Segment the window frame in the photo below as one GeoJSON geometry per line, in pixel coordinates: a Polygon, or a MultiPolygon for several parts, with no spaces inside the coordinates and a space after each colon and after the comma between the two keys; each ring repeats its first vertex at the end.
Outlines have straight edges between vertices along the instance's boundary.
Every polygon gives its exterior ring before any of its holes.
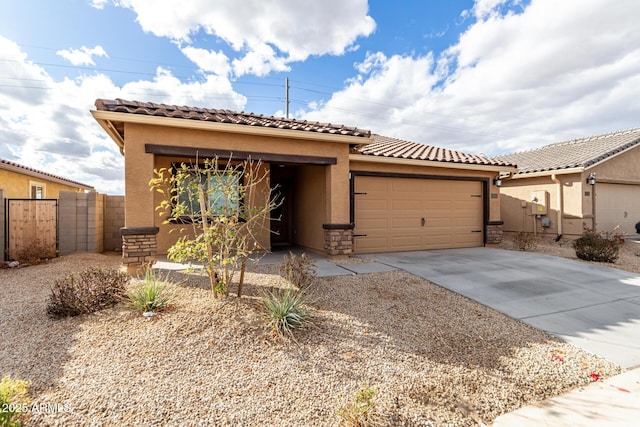
{"type": "MultiPolygon", "coordinates": [[[[197,224],[202,222],[200,213],[196,214],[192,213],[176,217],[172,216],[171,223],[184,224],[197,224]],[[196,222],[192,220],[196,218],[196,222]]],[[[237,175],[237,187],[238,187],[243,184],[244,176],[244,169],[241,165],[237,165],[231,170],[229,175],[237,175]]],[[[177,186],[178,184],[174,181],[171,187],[171,206],[172,212],[180,201],[177,186]]],[[[224,215],[228,217],[233,215],[237,216],[239,221],[243,221],[240,215],[241,208],[244,203],[244,199],[240,195],[240,189],[237,188],[237,205],[235,213],[224,215]]],[[[182,162],[172,162],[170,170],[173,177],[177,171],[181,169],[182,162]]],[[[199,163],[197,167],[201,169],[205,169],[205,163],[199,163]]],[[[218,172],[226,167],[226,166],[226,164],[217,168],[218,172]]],[[[192,165],[187,169],[195,171],[196,167],[192,165]]],[[[216,217],[220,216],[219,213],[211,216],[216,217]]]]}
{"type": "Polygon", "coordinates": [[[41,182],[30,180],[29,183],[29,199],[38,200],[46,199],[46,184],[41,182]],[[40,196],[42,197],[37,197],[38,192],[38,188],[40,191],[40,196]]]}

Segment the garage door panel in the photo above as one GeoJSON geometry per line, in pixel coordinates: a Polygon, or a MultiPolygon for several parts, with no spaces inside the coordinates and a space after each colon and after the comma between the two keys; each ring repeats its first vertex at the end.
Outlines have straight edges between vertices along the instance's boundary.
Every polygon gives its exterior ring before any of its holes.
{"type": "Polygon", "coordinates": [[[430,232],[434,232],[440,228],[445,228],[449,231],[452,225],[452,219],[449,217],[436,217],[432,216],[425,220],[425,226],[430,228],[430,232]]]}
{"type": "Polygon", "coordinates": [[[389,227],[389,220],[385,218],[378,218],[366,219],[360,219],[362,226],[362,228],[370,230],[387,230],[389,227]]]}
{"type": "Polygon", "coordinates": [[[423,208],[430,211],[450,211],[453,206],[453,202],[450,200],[423,200],[422,203],[423,208]]]}
{"type": "Polygon", "coordinates": [[[355,222],[354,234],[359,235],[355,239],[355,250],[360,253],[479,246],[483,245],[483,233],[473,233],[482,229],[482,215],[483,209],[482,198],[473,196],[483,193],[481,182],[445,180],[356,176],[355,181],[355,189],[356,193],[354,206],[355,222]],[[426,221],[423,227],[422,218],[426,221]]]}
{"type": "Polygon", "coordinates": [[[386,251],[390,245],[386,237],[369,237],[366,239],[358,243],[358,249],[364,253],[379,252],[386,251]]]}
{"type": "Polygon", "coordinates": [[[596,221],[597,229],[603,231],[612,231],[616,226],[620,227],[615,231],[631,234],[636,233],[635,224],[640,221],[640,185],[611,184],[605,183],[596,183],[596,221]]]}
{"type": "Polygon", "coordinates": [[[407,229],[418,230],[420,226],[420,220],[413,218],[391,218],[391,228],[396,230],[401,229],[407,229]]]}
{"type": "Polygon", "coordinates": [[[404,211],[409,210],[420,211],[422,206],[421,200],[417,199],[415,200],[392,200],[392,209],[395,211],[404,211]]]}
{"type": "Polygon", "coordinates": [[[420,244],[420,237],[415,235],[411,236],[395,236],[391,238],[392,247],[397,248],[414,247],[420,244]]]}

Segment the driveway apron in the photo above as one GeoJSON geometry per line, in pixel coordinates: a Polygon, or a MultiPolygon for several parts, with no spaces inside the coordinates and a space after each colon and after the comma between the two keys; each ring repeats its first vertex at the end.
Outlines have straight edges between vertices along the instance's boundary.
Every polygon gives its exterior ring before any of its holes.
{"type": "Polygon", "coordinates": [[[627,368],[640,366],[640,275],[619,270],[567,259],[539,254],[490,248],[459,249],[423,251],[361,255],[379,262],[408,272],[477,301],[503,313],[556,336],[570,343],[627,368]]]}

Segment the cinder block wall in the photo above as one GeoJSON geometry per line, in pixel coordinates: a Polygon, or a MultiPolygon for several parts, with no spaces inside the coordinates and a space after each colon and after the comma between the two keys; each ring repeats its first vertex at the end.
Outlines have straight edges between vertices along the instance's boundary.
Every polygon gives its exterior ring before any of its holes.
{"type": "Polygon", "coordinates": [[[104,251],[103,247],[104,237],[104,196],[96,192],[87,193],[87,252],[100,253],[104,251]]]}
{"type": "Polygon", "coordinates": [[[5,219],[6,221],[5,212],[5,203],[4,190],[0,188],[0,262],[3,262],[5,259],[5,219]]]}
{"type": "Polygon", "coordinates": [[[122,251],[122,238],[120,232],[120,228],[124,227],[124,196],[112,196],[106,195],[104,203],[104,251],[122,251]]]}
{"type": "Polygon", "coordinates": [[[77,251],[77,213],[78,207],[77,200],[77,196],[84,194],[71,191],[61,191],[59,195],[58,204],[58,231],[59,251],[60,255],[66,255],[77,251]]]}

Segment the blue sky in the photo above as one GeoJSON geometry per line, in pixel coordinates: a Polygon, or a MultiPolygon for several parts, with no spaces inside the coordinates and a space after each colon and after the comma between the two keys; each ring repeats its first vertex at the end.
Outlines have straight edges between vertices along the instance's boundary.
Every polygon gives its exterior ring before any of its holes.
{"type": "Polygon", "coordinates": [[[479,154],[493,155],[533,148],[556,141],[640,126],[640,26],[636,24],[637,8],[635,0],[447,0],[398,1],[366,0],[246,0],[239,2],[148,0],[61,0],[56,2],[0,0],[0,157],[96,186],[102,193],[123,194],[123,158],[89,114],[96,98],[117,98],[249,111],[270,115],[284,115],[284,80],[290,78],[290,109],[292,117],[358,126],[389,136],[479,154]]]}

